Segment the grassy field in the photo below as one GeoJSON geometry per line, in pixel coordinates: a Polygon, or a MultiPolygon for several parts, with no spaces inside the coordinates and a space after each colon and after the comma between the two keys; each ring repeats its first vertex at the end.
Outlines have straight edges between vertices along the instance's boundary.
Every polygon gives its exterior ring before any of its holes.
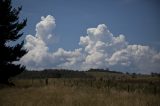
{"type": "Polygon", "coordinates": [[[160,81],[159,77],[144,76],[134,77],[126,75],[111,74],[93,72],[91,73],[86,73],[95,77],[91,78],[52,78],[45,80],[47,79],[14,79],[13,82],[17,85],[13,87],[5,87],[0,89],[0,106],[160,106],[160,81]]]}

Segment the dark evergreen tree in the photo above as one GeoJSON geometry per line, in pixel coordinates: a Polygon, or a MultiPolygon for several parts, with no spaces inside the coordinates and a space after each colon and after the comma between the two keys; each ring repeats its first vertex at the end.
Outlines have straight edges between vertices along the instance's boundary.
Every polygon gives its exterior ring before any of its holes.
{"type": "Polygon", "coordinates": [[[25,70],[25,66],[21,66],[23,65],[17,63],[17,64],[14,62],[21,60],[19,59],[27,53],[27,52],[23,47],[24,41],[20,42],[21,43],[15,42],[24,34],[20,32],[26,25],[27,20],[26,19],[21,22],[19,22],[19,16],[18,16],[22,8],[23,7],[18,7],[17,9],[12,7],[12,3],[11,0],[0,0],[0,83],[10,84],[9,83],[8,79],[20,73],[25,70]],[[7,44],[10,42],[14,42],[14,46],[10,44],[7,44]]]}

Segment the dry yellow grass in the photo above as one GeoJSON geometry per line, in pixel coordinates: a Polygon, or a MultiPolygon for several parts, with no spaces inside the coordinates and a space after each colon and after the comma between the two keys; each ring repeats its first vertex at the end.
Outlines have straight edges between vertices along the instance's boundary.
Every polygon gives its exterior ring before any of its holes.
{"type": "MultiPolygon", "coordinates": [[[[64,86],[63,84],[51,84],[47,86],[44,85],[40,86],[29,86],[21,87],[23,86],[8,88],[0,89],[0,106],[160,106],[160,96],[158,95],[139,93],[134,92],[130,93],[125,91],[117,91],[113,89],[107,90],[109,89],[102,88],[100,89],[91,87],[83,86],[64,86]]],[[[27,85],[27,81],[22,85],[27,85]]],[[[59,81],[59,83],[62,83],[62,81],[59,81]]]]}

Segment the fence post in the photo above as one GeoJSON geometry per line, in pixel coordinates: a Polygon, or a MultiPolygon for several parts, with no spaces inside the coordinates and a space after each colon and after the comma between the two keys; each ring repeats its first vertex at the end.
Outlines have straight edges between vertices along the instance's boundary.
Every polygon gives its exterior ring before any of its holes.
{"type": "Polygon", "coordinates": [[[33,85],[33,77],[32,79],[32,87],[33,85]]]}
{"type": "Polygon", "coordinates": [[[93,85],[92,79],[90,85],[91,83],[91,88],[93,85]]]}
{"type": "Polygon", "coordinates": [[[48,78],[45,79],[45,84],[48,85],[48,78]]]}
{"type": "Polygon", "coordinates": [[[127,89],[128,93],[130,90],[130,86],[128,84],[127,89]]]}
{"type": "Polygon", "coordinates": [[[154,93],[156,96],[157,92],[157,87],[158,86],[154,85],[154,93]]]}
{"type": "Polygon", "coordinates": [[[108,93],[110,90],[110,80],[108,80],[107,83],[108,93]]]}

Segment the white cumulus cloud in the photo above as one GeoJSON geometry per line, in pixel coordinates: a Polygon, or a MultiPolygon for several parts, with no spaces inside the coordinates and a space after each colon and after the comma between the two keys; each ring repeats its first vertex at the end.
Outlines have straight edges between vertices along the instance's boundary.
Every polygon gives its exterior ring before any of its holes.
{"type": "Polygon", "coordinates": [[[29,51],[21,60],[22,64],[27,65],[25,66],[29,69],[36,69],[53,68],[61,68],[65,66],[69,68],[75,64],[79,60],[78,58],[81,54],[81,49],[76,49],[73,51],[66,51],[62,48],[60,48],[56,51],[49,51],[49,45],[51,44],[53,45],[54,40],[53,29],[54,29],[56,25],[55,23],[55,19],[53,16],[49,15],[45,17],[41,17],[41,21],[36,25],[36,34],[34,35],[27,35],[26,38],[26,44],[23,46],[29,51]],[[70,67],[69,67],[66,65],[70,65],[70,67]]]}
{"type": "Polygon", "coordinates": [[[152,49],[148,46],[138,45],[137,44],[131,45],[127,42],[125,36],[122,34],[115,36],[109,31],[108,27],[104,24],[100,24],[95,28],[89,28],[87,29],[87,33],[85,36],[81,36],[80,38],[79,45],[82,47],[76,49],[72,51],[67,51],[62,48],[60,48],[56,51],[49,51],[50,44],[54,45],[53,44],[55,37],[53,33],[53,29],[54,29],[56,25],[54,16],[49,15],[45,17],[41,17],[41,21],[36,25],[36,34],[34,35],[27,35],[26,38],[26,42],[25,46],[29,51],[21,60],[22,63],[28,67],[26,68],[33,69],[56,68],[64,68],[71,69],[86,70],[90,68],[110,68],[122,71],[132,71],[137,72],[148,73],[152,71],[159,71],[160,67],[160,52],[157,51],[152,49]]]}

